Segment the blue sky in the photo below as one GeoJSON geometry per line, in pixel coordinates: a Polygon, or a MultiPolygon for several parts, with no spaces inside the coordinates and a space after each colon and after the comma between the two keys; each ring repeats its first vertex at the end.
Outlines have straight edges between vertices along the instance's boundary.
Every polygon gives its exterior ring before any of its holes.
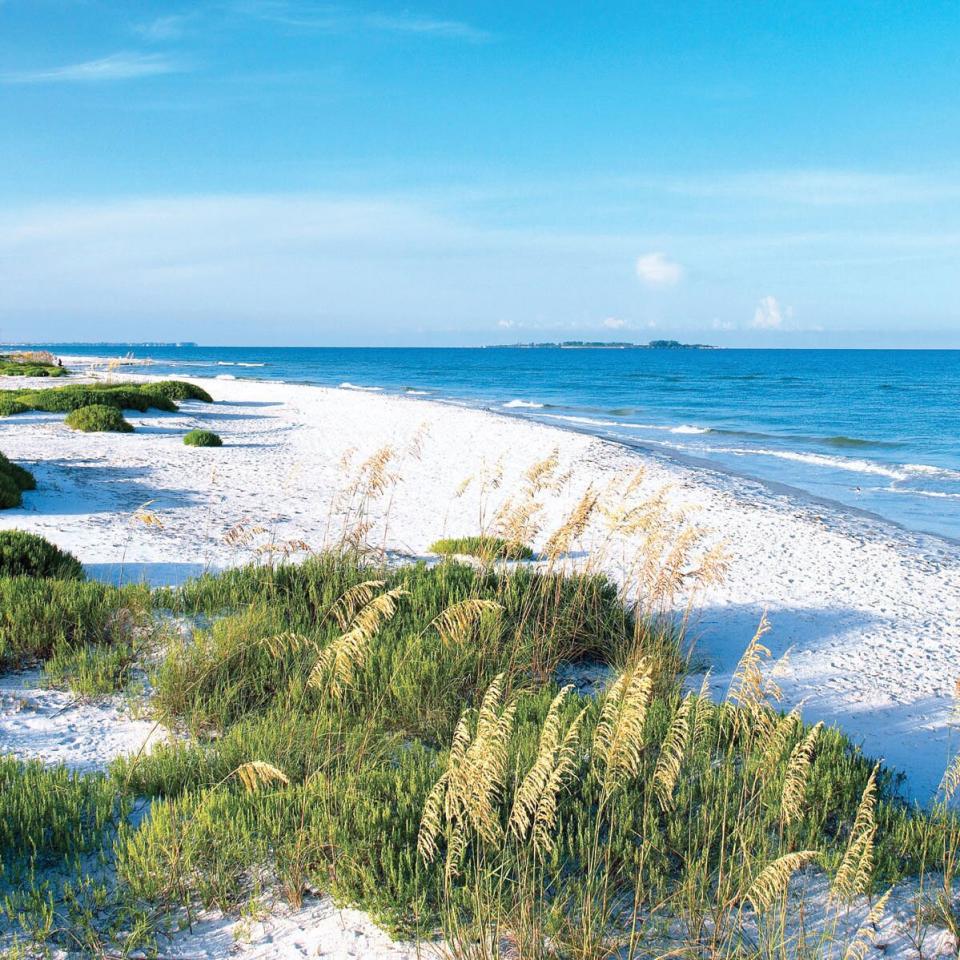
{"type": "Polygon", "coordinates": [[[0,0],[0,339],[191,339],[206,343],[444,345],[539,339],[682,339],[751,346],[960,346],[960,12],[959,3],[580,3],[321,3],[310,0],[220,0],[189,3],[92,0],[0,0]]]}

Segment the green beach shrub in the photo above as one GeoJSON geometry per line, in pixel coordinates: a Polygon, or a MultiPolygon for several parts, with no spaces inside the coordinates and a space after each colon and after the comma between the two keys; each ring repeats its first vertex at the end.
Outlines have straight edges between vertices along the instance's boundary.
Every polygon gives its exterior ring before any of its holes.
{"type": "Polygon", "coordinates": [[[0,669],[10,669],[58,655],[63,661],[68,650],[92,644],[108,647],[130,645],[134,635],[149,626],[150,590],[142,585],[131,585],[120,588],[92,580],[46,579],[38,576],[0,576],[0,669]]]}
{"type": "Polygon", "coordinates": [[[65,424],[75,430],[86,432],[132,432],[134,428],[123,416],[121,410],[116,407],[102,404],[91,404],[93,405],[79,407],[67,415],[65,424]]]}
{"type": "Polygon", "coordinates": [[[221,447],[223,443],[219,435],[210,431],[196,429],[190,431],[184,436],[183,441],[185,445],[196,447],[221,447]]]}
{"type": "Polygon", "coordinates": [[[178,409],[175,403],[161,393],[148,391],[140,384],[72,384],[67,386],[38,389],[20,389],[0,391],[0,415],[13,415],[33,410],[68,413],[82,407],[97,404],[114,407],[119,410],[132,409],[142,413],[152,409],[173,413],[178,409]]]}
{"type": "Polygon", "coordinates": [[[32,473],[26,469],[10,461],[4,454],[0,453],[0,474],[5,474],[10,477],[21,491],[36,490],[36,482],[32,473]]]}
{"type": "Polygon", "coordinates": [[[48,578],[60,580],[82,580],[84,576],[82,565],[73,555],[59,548],[42,537],[25,531],[13,529],[0,531],[0,577],[21,577],[48,578]]]}
{"type": "Polygon", "coordinates": [[[58,365],[56,357],[48,352],[26,352],[15,354],[6,354],[0,355],[0,375],[5,376],[36,377],[60,377],[70,373],[67,369],[58,365]]]}
{"type": "Polygon", "coordinates": [[[430,552],[445,555],[470,555],[486,561],[495,560],[527,560],[534,556],[532,549],[523,544],[509,541],[498,537],[483,535],[441,539],[435,542],[428,548],[430,552]]]}
{"type": "Polygon", "coordinates": [[[142,392],[171,401],[195,400],[212,404],[212,398],[206,390],[190,382],[175,380],[169,381],[159,381],[146,384],[141,387],[142,392]]]}
{"type": "Polygon", "coordinates": [[[0,416],[6,417],[26,412],[31,408],[26,404],[21,402],[5,394],[0,394],[0,416]]]}
{"type": "Polygon", "coordinates": [[[20,506],[22,502],[22,492],[12,477],[5,473],[0,473],[0,509],[11,509],[20,506]]]}

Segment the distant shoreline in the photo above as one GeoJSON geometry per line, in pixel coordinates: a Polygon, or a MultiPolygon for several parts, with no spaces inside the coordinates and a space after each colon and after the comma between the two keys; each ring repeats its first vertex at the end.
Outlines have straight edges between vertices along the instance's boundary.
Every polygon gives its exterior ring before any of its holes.
{"type": "Polygon", "coordinates": [[[578,341],[544,342],[537,342],[489,345],[484,349],[553,349],[586,350],[715,350],[723,349],[714,345],[700,344],[687,344],[672,340],[655,340],[645,344],[626,342],[578,341]]]}

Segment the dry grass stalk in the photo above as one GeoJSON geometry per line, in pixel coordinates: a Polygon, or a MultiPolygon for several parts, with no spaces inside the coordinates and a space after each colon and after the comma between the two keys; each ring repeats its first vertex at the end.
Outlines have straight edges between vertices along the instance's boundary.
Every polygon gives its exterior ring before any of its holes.
{"type": "Polygon", "coordinates": [[[765,677],[762,667],[763,661],[770,658],[772,652],[760,641],[771,628],[765,612],[753,637],[741,658],[735,671],[727,695],[727,700],[743,706],[748,706],[762,703],[768,699],[779,701],[781,694],[778,686],[765,677]]]}
{"type": "Polygon", "coordinates": [[[472,634],[484,615],[499,617],[504,608],[497,602],[489,599],[471,598],[450,605],[432,620],[427,627],[434,629],[444,644],[457,644],[465,642],[472,634]]]}
{"type": "Polygon", "coordinates": [[[653,684],[648,662],[643,658],[634,667],[620,675],[607,692],[596,728],[593,743],[595,760],[604,768],[604,785],[611,790],[636,777],[640,769],[645,742],[644,730],[653,684]]]}
{"type": "Polygon", "coordinates": [[[554,448],[546,458],[535,462],[525,471],[524,478],[529,496],[535,496],[542,490],[551,486],[554,481],[559,464],[559,448],[554,448]]]}
{"type": "Polygon", "coordinates": [[[263,638],[258,641],[261,646],[268,650],[273,657],[279,658],[289,653],[295,653],[307,649],[317,650],[317,643],[314,639],[295,632],[285,632],[263,638]]]}
{"type": "Polygon", "coordinates": [[[491,845],[502,840],[502,828],[498,812],[506,784],[508,749],[516,707],[514,702],[504,703],[505,675],[500,673],[490,684],[478,711],[468,710],[461,717],[454,732],[447,767],[427,797],[418,837],[418,852],[429,863],[436,855],[438,838],[445,822],[452,828],[448,843],[448,865],[457,863],[472,835],[491,845]]]}
{"type": "Polygon", "coordinates": [[[960,786],[960,753],[952,759],[945,772],[939,786],[939,792],[941,793],[944,803],[949,803],[960,786]]]}
{"type": "Polygon", "coordinates": [[[398,609],[400,599],[408,594],[403,588],[395,588],[375,597],[363,606],[351,621],[347,630],[329,644],[321,653],[308,679],[310,685],[324,690],[335,699],[341,699],[352,684],[356,674],[366,661],[370,643],[384,622],[393,617],[398,609]]]}
{"type": "Polygon", "coordinates": [[[279,769],[266,761],[254,760],[243,764],[237,767],[231,775],[239,779],[248,792],[253,793],[265,787],[275,784],[289,785],[289,778],[279,769]]]}
{"type": "Polygon", "coordinates": [[[865,894],[870,886],[874,864],[874,841],[877,830],[875,816],[877,796],[876,778],[879,768],[879,763],[871,773],[862,795],[851,832],[849,842],[834,880],[831,891],[836,899],[848,902],[858,895],[865,894]]]}
{"type": "Polygon", "coordinates": [[[504,501],[493,518],[491,529],[492,533],[510,543],[527,544],[535,540],[540,531],[539,517],[544,507],[532,499],[527,497],[517,502],[512,497],[504,501]]]}
{"type": "Polygon", "coordinates": [[[561,526],[552,533],[546,544],[546,553],[553,560],[570,551],[573,544],[581,538],[585,532],[598,505],[599,495],[589,486],[570,514],[561,526]]]}
{"type": "Polygon", "coordinates": [[[559,794],[576,769],[576,748],[580,728],[586,709],[582,710],[564,731],[561,713],[564,703],[573,687],[565,686],[552,702],[542,728],[535,760],[516,791],[508,825],[518,839],[523,840],[532,828],[534,849],[542,853],[548,853],[553,846],[559,794]]]}
{"type": "Polygon", "coordinates": [[[673,794],[681,769],[690,733],[689,719],[692,706],[696,700],[693,694],[688,694],[681,702],[672,720],[662,745],[653,776],[653,790],[664,812],[673,806],[673,794]]]}
{"type": "Polygon", "coordinates": [[[780,807],[780,814],[785,824],[795,823],[803,817],[807,786],[816,744],[823,727],[822,722],[816,724],[803,739],[796,744],[791,753],[787,763],[780,807]]]}
{"type": "Polygon", "coordinates": [[[805,850],[786,854],[766,866],[755,879],[743,897],[753,905],[756,914],[762,915],[785,897],[793,874],[819,857],[818,850],[805,850]]]}
{"type": "Polygon", "coordinates": [[[346,630],[359,609],[371,601],[379,590],[385,585],[386,580],[378,579],[364,581],[349,588],[342,594],[328,611],[328,615],[332,615],[342,630],[346,630]]]}
{"type": "Polygon", "coordinates": [[[868,951],[874,944],[878,935],[878,928],[888,901],[894,889],[890,887],[873,905],[851,941],[844,952],[842,960],[865,960],[868,951]]]}

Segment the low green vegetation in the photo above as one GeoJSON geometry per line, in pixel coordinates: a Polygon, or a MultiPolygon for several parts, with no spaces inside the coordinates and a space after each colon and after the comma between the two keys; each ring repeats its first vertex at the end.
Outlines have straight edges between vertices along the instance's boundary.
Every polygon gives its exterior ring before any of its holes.
{"type": "Polygon", "coordinates": [[[51,353],[44,351],[28,352],[9,354],[0,354],[0,376],[43,377],[58,377],[66,375],[70,372],[58,363],[57,358],[51,353]]]}
{"type": "Polygon", "coordinates": [[[47,673],[95,692],[123,681],[135,652],[131,626],[173,613],[197,625],[168,641],[152,672],[153,710],[183,737],[114,764],[108,777],[73,775],[9,761],[0,766],[0,818],[21,884],[5,908],[8,929],[26,938],[109,956],[149,944],[159,918],[187,920],[203,908],[237,910],[266,891],[296,906],[313,891],[367,910],[391,932],[430,940],[439,933],[457,960],[493,958],[503,942],[526,958],[657,955],[665,929],[686,955],[728,957],[818,956],[824,940],[787,943],[782,913],[791,875],[808,864],[827,872],[837,910],[864,892],[880,893],[901,877],[941,872],[949,908],[960,832],[948,789],[926,814],[900,802],[895,775],[868,759],[840,733],[780,711],[758,631],[722,702],[686,688],[682,636],[670,620],[633,614],[604,577],[491,564],[481,569],[454,562],[386,568],[352,554],[328,554],[296,564],[252,565],[154,592],[76,582],[48,586],[25,578],[0,580],[5,663],[45,660],[47,673]],[[556,683],[557,670],[576,676],[580,665],[609,672],[607,689],[595,698],[556,683]],[[116,883],[101,886],[80,867],[80,851],[115,869],[116,883]],[[87,893],[68,895],[38,867],[56,865],[87,893]],[[130,820],[124,813],[144,796],[151,801],[145,817],[130,820]]]}
{"type": "Polygon", "coordinates": [[[223,444],[221,437],[215,433],[208,431],[196,429],[190,431],[184,436],[183,441],[185,445],[197,447],[221,447],[223,444]]]}
{"type": "Polygon", "coordinates": [[[9,416],[30,411],[59,412],[67,413],[92,404],[111,406],[119,410],[132,409],[142,413],[152,409],[168,412],[176,412],[176,400],[192,399],[212,402],[207,392],[192,384],[182,381],[158,381],[150,383],[105,383],[77,384],[39,389],[13,389],[0,391],[0,415],[9,416]]]}
{"type": "Polygon", "coordinates": [[[36,489],[36,482],[32,473],[24,468],[12,462],[0,452],[0,509],[7,509],[20,506],[22,502],[22,492],[36,489]]]}
{"type": "Polygon", "coordinates": [[[532,550],[524,544],[509,541],[495,536],[480,535],[441,539],[435,542],[429,548],[430,552],[442,555],[465,555],[474,556],[485,561],[498,560],[530,560],[534,555],[532,550]]]}
{"type": "Polygon", "coordinates": [[[25,577],[34,578],[47,578],[59,580],[82,580],[84,576],[82,567],[77,559],[40,536],[21,530],[2,530],[0,534],[0,577],[9,578],[25,577]]]}
{"type": "Polygon", "coordinates": [[[141,387],[142,392],[155,396],[161,397],[172,402],[187,400],[195,400],[207,403],[213,403],[212,398],[209,393],[202,388],[190,382],[173,380],[174,381],[159,381],[146,384],[141,387]]]}
{"type": "Polygon", "coordinates": [[[119,432],[126,433],[133,432],[133,427],[123,416],[121,410],[116,407],[100,404],[92,404],[87,406],[80,407],[70,412],[65,419],[66,425],[75,430],[83,432],[119,432]]]}

